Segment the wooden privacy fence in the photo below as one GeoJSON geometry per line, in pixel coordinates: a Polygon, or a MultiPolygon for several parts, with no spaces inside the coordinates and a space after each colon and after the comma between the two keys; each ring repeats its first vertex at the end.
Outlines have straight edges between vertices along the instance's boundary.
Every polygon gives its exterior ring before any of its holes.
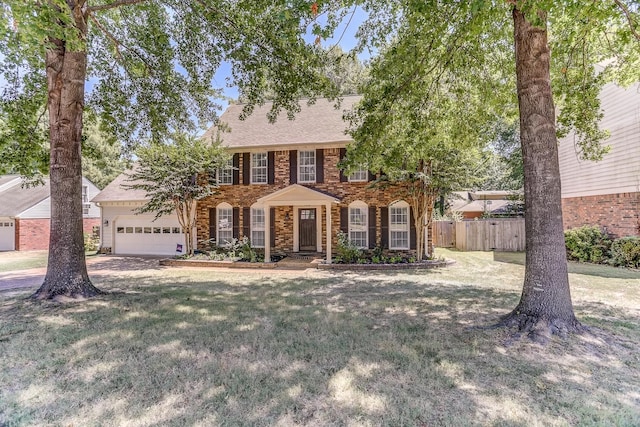
{"type": "Polygon", "coordinates": [[[504,251],[525,251],[525,223],[523,218],[507,219],[495,219],[489,219],[457,222],[449,221],[434,221],[433,230],[434,247],[454,247],[463,251],[489,251],[493,250],[504,251]]]}

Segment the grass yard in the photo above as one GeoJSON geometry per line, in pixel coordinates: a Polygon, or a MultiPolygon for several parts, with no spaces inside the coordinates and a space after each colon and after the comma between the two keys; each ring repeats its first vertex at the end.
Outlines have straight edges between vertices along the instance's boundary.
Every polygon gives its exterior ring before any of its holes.
{"type": "Polygon", "coordinates": [[[48,251],[12,251],[10,252],[0,252],[0,273],[10,271],[22,270],[34,268],[46,267],[47,263],[48,251]]]}
{"type": "Polygon", "coordinates": [[[30,292],[0,294],[0,425],[121,426],[210,425],[410,426],[639,426],[640,414],[640,272],[600,267],[572,265],[571,280],[576,313],[592,332],[563,341],[555,338],[544,348],[524,340],[512,342],[506,329],[471,328],[489,325],[513,308],[519,299],[523,274],[522,254],[463,253],[441,250],[439,254],[458,262],[442,270],[362,273],[245,271],[229,272],[205,269],[139,270],[95,281],[96,285],[112,294],[88,301],[64,304],[24,300],[30,292]]]}

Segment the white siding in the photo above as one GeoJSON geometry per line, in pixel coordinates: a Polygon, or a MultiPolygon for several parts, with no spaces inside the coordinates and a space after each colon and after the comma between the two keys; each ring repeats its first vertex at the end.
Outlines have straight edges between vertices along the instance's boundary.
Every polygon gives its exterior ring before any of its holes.
{"type": "Polygon", "coordinates": [[[575,143],[575,137],[572,133],[559,141],[559,155],[562,184],[562,198],[610,194],[640,191],[640,84],[633,85],[627,89],[622,88],[613,84],[607,84],[603,89],[600,97],[604,114],[600,127],[610,132],[610,138],[604,143],[612,148],[600,163],[578,159],[578,149],[575,143]]]}
{"type": "Polygon", "coordinates": [[[102,204],[102,234],[101,247],[110,248],[114,254],[172,255],[176,254],[176,245],[183,245],[184,251],[184,235],[181,231],[177,234],[175,229],[180,228],[176,215],[165,216],[154,220],[155,214],[135,214],[134,209],[142,204],[133,202],[115,202],[111,204],[102,204]],[[153,229],[151,233],[144,232],[149,228],[153,229]],[[104,225],[107,220],[109,225],[104,225]],[[155,232],[159,228],[161,232],[155,232]],[[166,229],[170,229],[167,234],[166,229]]]}
{"type": "MultiPolygon", "coordinates": [[[[51,206],[49,197],[17,215],[19,218],[26,219],[35,219],[50,218],[51,206]]],[[[82,185],[87,187],[88,196],[87,200],[90,200],[97,195],[100,191],[97,187],[84,177],[82,179],[82,185]]],[[[83,218],[100,218],[100,208],[93,203],[88,202],[90,206],[88,214],[84,214],[83,218]]]]}

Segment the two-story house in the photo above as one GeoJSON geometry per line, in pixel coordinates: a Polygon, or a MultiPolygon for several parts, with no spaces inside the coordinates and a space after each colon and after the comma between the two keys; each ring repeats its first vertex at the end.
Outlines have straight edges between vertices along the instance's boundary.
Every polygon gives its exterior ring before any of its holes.
{"type": "Polygon", "coordinates": [[[565,228],[572,228],[588,225],[599,226],[614,237],[640,235],[640,82],[625,89],[610,82],[601,90],[600,99],[604,115],[600,123],[601,128],[610,131],[610,136],[605,142],[611,149],[600,162],[581,160],[575,138],[573,133],[559,141],[559,155],[562,190],[563,219],[565,228]]]}
{"type": "MultiPolygon", "coordinates": [[[[391,191],[370,188],[370,181],[376,177],[364,168],[347,176],[339,170],[338,165],[352,139],[345,133],[344,111],[352,108],[358,97],[346,97],[338,110],[331,101],[319,100],[312,106],[304,105],[293,121],[281,116],[274,124],[268,122],[266,114],[271,105],[260,106],[246,120],[239,120],[242,105],[231,105],[220,118],[228,131],[221,133],[223,144],[233,155],[229,165],[218,172],[219,190],[216,194],[197,203],[197,247],[203,247],[208,240],[220,245],[234,238],[249,237],[253,246],[264,249],[266,261],[274,253],[310,252],[323,254],[329,262],[337,244],[337,232],[342,231],[360,248],[381,247],[388,250],[408,252],[415,250],[416,240],[413,216],[409,204],[391,191]]],[[[132,253],[130,248],[117,242],[130,234],[131,240],[136,240],[136,225],[127,226],[120,221],[112,235],[103,240],[103,246],[111,247],[114,253],[132,253]]],[[[161,252],[148,246],[145,252],[175,253],[175,244],[168,244],[161,252]]],[[[143,225],[137,238],[137,249],[141,249],[141,240],[154,234],[145,232],[143,225]]],[[[121,200],[133,198],[120,191],[112,191],[112,200],[118,193],[121,200]]],[[[107,201],[102,194],[96,199],[103,207],[103,218],[107,201]]],[[[215,127],[206,132],[205,138],[218,132],[215,127]]]]}

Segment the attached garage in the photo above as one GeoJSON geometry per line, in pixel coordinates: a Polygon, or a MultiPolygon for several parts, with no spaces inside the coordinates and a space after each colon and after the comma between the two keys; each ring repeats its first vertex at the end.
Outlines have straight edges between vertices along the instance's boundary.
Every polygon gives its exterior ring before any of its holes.
{"type": "Polygon", "coordinates": [[[144,255],[173,255],[184,253],[184,240],[185,236],[176,218],[160,218],[154,221],[154,215],[133,215],[131,216],[118,216],[113,222],[113,238],[112,253],[119,254],[144,255]]]}
{"type": "Polygon", "coordinates": [[[15,221],[12,219],[0,219],[0,251],[11,251],[15,250],[15,221]]]}

